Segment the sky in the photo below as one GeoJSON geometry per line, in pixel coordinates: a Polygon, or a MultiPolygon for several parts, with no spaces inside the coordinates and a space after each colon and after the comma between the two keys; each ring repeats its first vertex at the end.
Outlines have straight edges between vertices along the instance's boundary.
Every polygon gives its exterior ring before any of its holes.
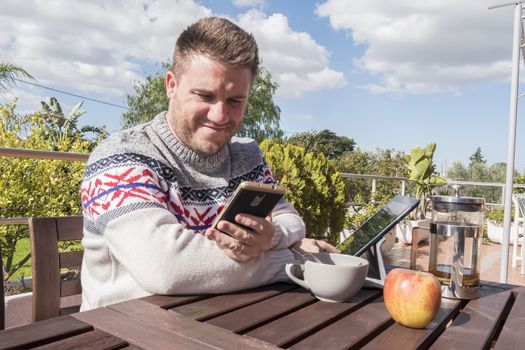
{"type": "MultiPolygon", "coordinates": [[[[287,137],[299,132],[327,130],[352,138],[360,150],[392,149],[407,152],[414,147],[436,142],[437,148],[434,159],[439,171],[457,161],[468,164],[470,157],[479,146],[488,165],[507,160],[513,20],[513,6],[489,10],[488,6],[506,2],[501,0],[429,0],[425,1],[403,0],[288,0],[201,0],[90,0],[2,0],[0,16],[0,61],[22,66],[43,86],[121,106],[126,106],[125,95],[133,92],[133,84],[147,76],[162,71],[160,64],[170,60],[176,39],[182,30],[200,18],[210,16],[226,17],[254,35],[258,43],[262,62],[278,85],[275,101],[281,110],[281,127],[287,137]]],[[[77,102],[84,100],[83,109],[87,111],[80,122],[92,125],[106,125],[111,132],[121,129],[121,116],[125,109],[18,82],[7,96],[0,97],[5,103],[16,95],[19,114],[33,112],[40,108],[40,101],[55,95],[66,110],[77,102]]],[[[521,105],[518,106],[516,169],[522,173],[525,169],[525,124],[521,105]]]]}

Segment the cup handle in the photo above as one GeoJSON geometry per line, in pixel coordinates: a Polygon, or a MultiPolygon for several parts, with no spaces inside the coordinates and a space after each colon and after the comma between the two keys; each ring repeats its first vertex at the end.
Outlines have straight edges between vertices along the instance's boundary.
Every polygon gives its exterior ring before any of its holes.
{"type": "Polygon", "coordinates": [[[292,267],[295,266],[299,266],[302,264],[296,263],[287,263],[285,266],[285,271],[289,278],[294,282],[299,285],[308,290],[310,290],[310,288],[308,284],[305,280],[300,279],[294,275],[293,275],[292,271],[292,267]]]}

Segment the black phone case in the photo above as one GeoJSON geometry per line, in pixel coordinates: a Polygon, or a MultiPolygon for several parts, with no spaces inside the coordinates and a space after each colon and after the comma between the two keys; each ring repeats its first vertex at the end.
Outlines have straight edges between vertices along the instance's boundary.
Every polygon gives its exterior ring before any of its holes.
{"type": "Polygon", "coordinates": [[[284,188],[281,193],[262,188],[256,188],[257,184],[251,184],[252,187],[244,188],[242,187],[236,191],[212,225],[215,228],[217,224],[220,220],[223,220],[235,223],[235,216],[240,213],[244,213],[264,218],[269,215],[275,206],[284,196],[284,188]]]}

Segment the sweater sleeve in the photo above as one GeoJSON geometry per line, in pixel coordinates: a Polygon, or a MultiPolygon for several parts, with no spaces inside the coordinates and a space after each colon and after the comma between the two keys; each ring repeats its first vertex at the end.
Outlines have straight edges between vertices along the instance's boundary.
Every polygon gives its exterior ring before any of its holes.
{"type": "Polygon", "coordinates": [[[283,200],[275,208],[272,213],[272,220],[274,224],[275,234],[272,240],[272,245],[273,249],[284,249],[305,238],[306,231],[304,222],[299,215],[293,206],[283,200]]]}

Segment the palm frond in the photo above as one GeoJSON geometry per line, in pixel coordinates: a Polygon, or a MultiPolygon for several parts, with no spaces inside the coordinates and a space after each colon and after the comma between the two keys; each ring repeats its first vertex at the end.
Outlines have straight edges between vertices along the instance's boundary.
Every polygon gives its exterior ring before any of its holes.
{"type": "Polygon", "coordinates": [[[24,77],[30,79],[34,79],[32,75],[31,75],[26,71],[22,68],[12,64],[4,63],[0,63],[0,92],[6,91],[8,87],[16,85],[16,79],[24,77]]]}

